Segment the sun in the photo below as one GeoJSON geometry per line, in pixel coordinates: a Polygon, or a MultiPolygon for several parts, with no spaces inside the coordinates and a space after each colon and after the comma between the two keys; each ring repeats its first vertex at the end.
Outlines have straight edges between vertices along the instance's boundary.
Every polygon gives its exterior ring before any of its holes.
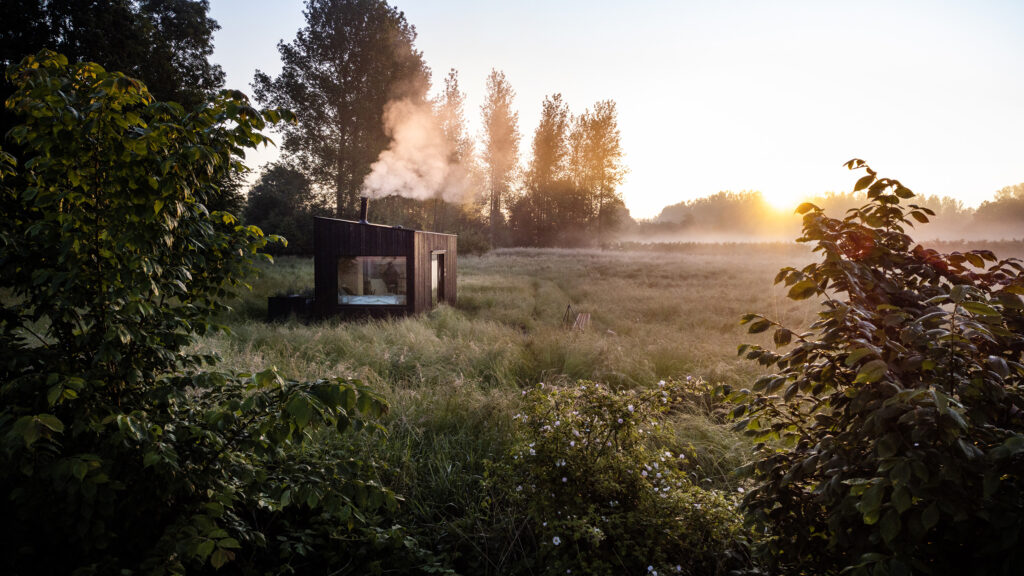
{"type": "Polygon", "coordinates": [[[804,199],[802,195],[796,192],[785,190],[776,190],[761,193],[766,203],[779,213],[790,213],[794,211],[804,199]]]}

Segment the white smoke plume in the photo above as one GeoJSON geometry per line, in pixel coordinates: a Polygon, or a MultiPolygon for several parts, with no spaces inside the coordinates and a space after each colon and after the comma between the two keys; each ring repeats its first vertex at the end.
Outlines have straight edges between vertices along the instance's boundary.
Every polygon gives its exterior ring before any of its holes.
{"type": "Polygon", "coordinates": [[[392,139],[388,148],[381,153],[362,185],[362,195],[373,198],[395,195],[422,200],[440,198],[450,202],[461,202],[467,199],[472,190],[470,173],[456,158],[452,145],[446,137],[429,103],[418,103],[408,99],[390,101],[385,107],[384,116],[385,131],[392,139]]]}

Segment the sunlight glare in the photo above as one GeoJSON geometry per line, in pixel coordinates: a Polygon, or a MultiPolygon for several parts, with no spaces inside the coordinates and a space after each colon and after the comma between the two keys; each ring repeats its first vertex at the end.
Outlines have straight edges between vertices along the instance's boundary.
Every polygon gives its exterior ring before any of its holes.
{"type": "Polygon", "coordinates": [[[791,213],[805,200],[800,193],[790,190],[770,190],[762,193],[764,200],[776,211],[787,214],[791,213]]]}

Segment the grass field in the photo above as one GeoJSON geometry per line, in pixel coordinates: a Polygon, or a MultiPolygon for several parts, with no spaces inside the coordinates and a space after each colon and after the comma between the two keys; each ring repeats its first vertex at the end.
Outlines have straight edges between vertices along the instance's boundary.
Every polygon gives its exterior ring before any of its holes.
{"type": "MultiPolygon", "coordinates": [[[[224,369],[249,372],[273,365],[290,378],[357,377],[382,390],[391,403],[389,465],[398,472],[389,482],[406,496],[428,490],[438,499],[475,497],[471,479],[482,472],[482,462],[501,455],[521,389],[543,382],[562,383],[585,379],[631,388],[651,387],[664,378],[744,387],[759,373],[757,365],[736,356],[737,344],[753,340],[738,323],[745,312],[763,312],[800,327],[812,321],[814,304],[790,302],[772,280],[779,267],[808,263],[811,253],[797,245],[731,245],[693,244],[666,251],[498,250],[483,256],[459,257],[458,306],[440,308],[419,317],[367,322],[265,323],[266,296],[312,286],[312,259],[284,258],[269,266],[230,319],[231,334],[207,338],[198,347],[222,355],[224,369]],[[568,305],[576,311],[590,312],[592,322],[584,333],[568,330],[561,321],[568,305]]],[[[731,474],[749,451],[742,439],[703,410],[673,415],[674,432],[681,444],[692,447],[702,468],[700,476],[724,487],[738,482],[731,474]]]]}
{"type": "MultiPolygon", "coordinates": [[[[735,355],[740,343],[768,343],[767,335],[748,335],[738,319],[746,312],[759,312],[797,329],[812,323],[818,303],[787,300],[785,287],[773,285],[775,273],[783,266],[802,266],[814,258],[807,247],[796,244],[701,244],[654,245],[633,251],[510,249],[459,258],[458,306],[438,308],[422,316],[381,321],[302,323],[266,323],[266,296],[300,291],[313,285],[312,259],[283,257],[267,267],[251,293],[235,304],[237,312],[227,319],[232,332],[201,340],[197,348],[221,355],[226,370],[253,371],[273,366],[292,379],[356,376],[385,392],[393,406],[391,419],[414,435],[446,418],[478,437],[499,432],[515,409],[515,391],[544,382],[557,383],[585,379],[631,388],[649,387],[662,379],[696,379],[708,384],[745,387],[761,372],[757,365],[735,355]],[[590,313],[591,323],[585,332],[568,331],[562,321],[567,308],[590,313]]],[[[679,422],[681,434],[690,434],[730,461],[715,464],[718,476],[739,457],[735,446],[725,446],[739,439],[719,427],[690,419],[679,422]]],[[[1024,254],[1024,244],[1003,242],[974,246],[947,243],[936,247],[947,252],[981,246],[1007,256],[1024,254]]]]}
{"type": "Polygon", "coordinates": [[[805,264],[811,256],[803,247],[786,245],[693,245],[671,252],[639,252],[513,249],[459,258],[459,304],[421,317],[372,322],[347,323],[338,321],[309,325],[299,323],[265,324],[265,296],[312,286],[312,260],[283,257],[268,268],[230,322],[234,335],[207,340],[202,346],[214,349],[225,358],[225,366],[242,371],[272,364],[294,378],[349,374],[403,388],[473,385],[482,389],[523,386],[546,380],[585,378],[628,386],[642,386],[667,378],[700,377],[710,382],[741,385],[757,372],[755,367],[735,356],[736,345],[749,340],[737,320],[746,311],[766,313],[798,327],[812,320],[813,306],[787,301],[784,288],[773,286],[774,275],[781,266],[805,264]],[[567,331],[561,322],[568,306],[591,315],[591,324],[584,333],[567,331]]]}
{"type": "MultiPolygon", "coordinates": [[[[469,573],[504,574],[519,550],[536,550],[536,544],[522,543],[522,513],[495,491],[490,466],[506,457],[516,436],[514,416],[522,410],[522,391],[545,383],[568,384],[583,378],[627,389],[652,389],[661,380],[677,380],[692,388],[693,403],[668,415],[669,449],[691,454],[693,481],[722,494],[735,493],[746,480],[734,472],[750,455],[750,446],[713,408],[707,391],[720,384],[746,388],[760,372],[758,366],[735,355],[739,343],[768,343],[766,334],[748,335],[738,321],[745,312],[763,313],[799,330],[813,322],[818,304],[813,301],[792,302],[773,280],[780,267],[809,264],[814,254],[797,244],[685,244],[626,251],[548,250],[512,249],[459,258],[458,306],[442,307],[422,316],[379,321],[265,322],[267,295],[296,292],[313,286],[312,259],[283,258],[265,268],[263,275],[227,320],[232,332],[203,339],[196,348],[222,356],[222,369],[246,372],[273,366],[289,378],[310,379],[339,376],[360,378],[382,392],[392,407],[383,424],[389,432],[388,441],[360,438],[354,449],[385,465],[378,480],[406,498],[398,522],[439,540],[435,547],[449,557],[478,559],[478,563],[462,569],[469,573]],[[591,316],[586,332],[569,331],[562,323],[567,306],[591,316]]],[[[1021,243],[981,246],[1006,256],[1024,254],[1021,243]]],[[[948,244],[937,247],[943,251],[962,250],[966,246],[948,244]]]]}

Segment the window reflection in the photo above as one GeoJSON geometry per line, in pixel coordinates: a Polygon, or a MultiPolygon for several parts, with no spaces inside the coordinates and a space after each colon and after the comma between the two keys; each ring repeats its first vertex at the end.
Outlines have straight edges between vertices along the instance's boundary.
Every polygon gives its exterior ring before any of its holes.
{"type": "Polygon", "coordinates": [[[340,258],[338,262],[338,304],[350,305],[383,306],[405,305],[407,301],[406,291],[407,281],[405,257],[364,257],[340,258]]]}

